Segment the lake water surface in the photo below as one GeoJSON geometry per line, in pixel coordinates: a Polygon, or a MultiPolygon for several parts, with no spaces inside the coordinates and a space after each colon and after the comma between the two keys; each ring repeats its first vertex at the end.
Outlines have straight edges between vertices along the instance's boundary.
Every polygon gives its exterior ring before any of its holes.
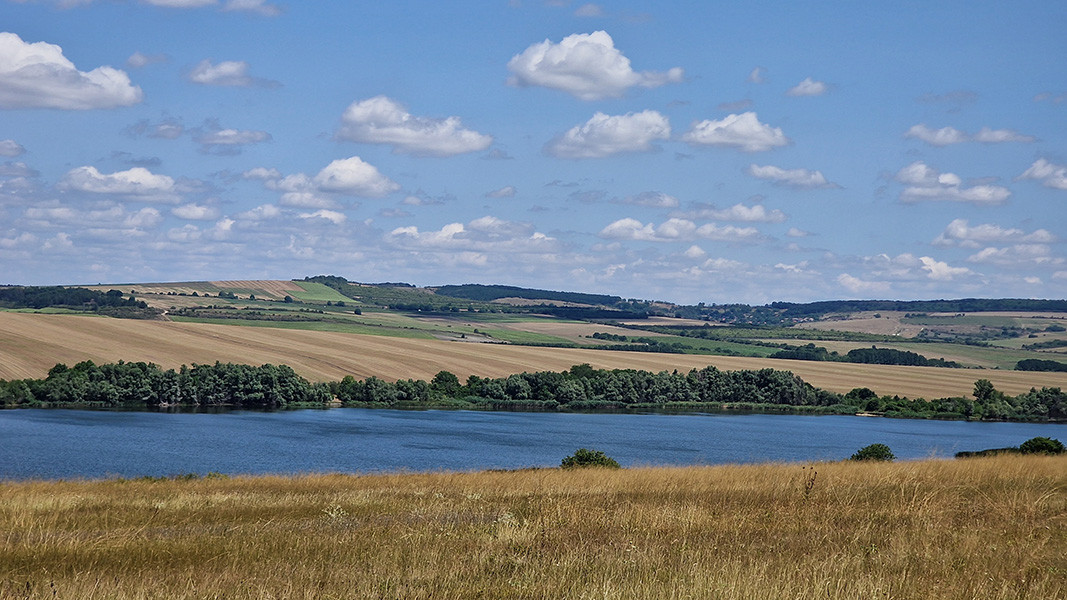
{"type": "Polygon", "coordinates": [[[909,420],[837,416],[600,414],[341,409],[274,412],[237,411],[209,414],[24,409],[0,411],[0,480],[89,478],[217,472],[231,474],[363,473],[409,471],[505,469],[535,466],[555,466],[579,447],[601,449],[624,465],[686,465],[788,461],[840,460],[871,443],[886,443],[900,459],[951,457],[956,451],[1015,446],[1032,437],[1045,436],[1067,440],[1065,425],[909,420]]]}

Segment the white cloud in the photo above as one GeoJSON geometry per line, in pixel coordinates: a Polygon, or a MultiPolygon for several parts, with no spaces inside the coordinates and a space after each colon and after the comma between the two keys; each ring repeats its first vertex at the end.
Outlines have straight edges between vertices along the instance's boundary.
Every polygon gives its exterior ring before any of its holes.
{"type": "Polygon", "coordinates": [[[1043,158],[1034,162],[1026,171],[1016,178],[1018,180],[1034,180],[1041,181],[1044,186],[1056,189],[1067,190],[1067,166],[1054,164],[1043,158]]]}
{"type": "Polygon", "coordinates": [[[137,51],[126,60],[126,65],[131,68],[142,68],[151,64],[165,62],[169,60],[168,56],[164,54],[147,55],[137,51]]]}
{"type": "Polygon", "coordinates": [[[918,139],[931,145],[940,147],[972,141],[983,143],[1031,142],[1036,141],[1034,137],[1021,134],[1015,131],[1004,129],[994,130],[988,127],[983,127],[978,133],[973,136],[963,131],[948,126],[938,129],[932,129],[923,124],[913,125],[903,137],[918,139]]]}
{"type": "Polygon", "coordinates": [[[889,283],[885,281],[866,281],[858,278],[846,273],[842,273],[837,278],[837,282],[843,287],[853,293],[859,294],[876,293],[885,293],[890,291],[891,287],[889,283]]]}
{"type": "Polygon", "coordinates": [[[797,97],[814,96],[818,96],[823,95],[828,92],[828,86],[824,82],[812,80],[809,76],[785,93],[789,96],[797,97]]]}
{"type": "Polygon", "coordinates": [[[761,84],[766,81],[765,77],[766,70],[762,67],[756,66],[750,73],[746,80],[750,83],[761,84]]]}
{"type": "Polygon", "coordinates": [[[486,193],[485,196],[489,198],[511,198],[515,196],[517,192],[515,187],[509,185],[486,193]]]}
{"type": "Polygon", "coordinates": [[[605,15],[604,9],[599,5],[592,3],[587,3],[578,7],[574,12],[575,16],[584,17],[601,17],[605,15]]]}
{"type": "Polygon", "coordinates": [[[1011,267],[1019,267],[1024,265],[1043,264],[1059,265],[1064,263],[1064,259],[1052,257],[1050,246],[1043,244],[1016,244],[1005,248],[987,247],[967,258],[968,262],[993,264],[1011,267]]]}
{"type": "Polygon", "coordinates": [[[773,165],[761,166],[751,163],[746,171],[749,175],[772,182],[776,185],[782,185],[790,187],[809,189],[820,188],[839,188],[837,184],[828,181],[820,171],[812,171],[805,169],[798,169],[786,170],[773,165]]]}
{"type": "Polygon", "coordinates": [[[84,166],[73,169],[66,174],[60,184],[63,189],[99,194],[119,195],[141,200],[176,201],[178,197],[174,180],[170,176],[154,174],[145,168],[138,167],[105,175],[92,166],[84,166]]]}
{"type": "Polygon", "coordinates": [[[267,181],[272,180],[280,180],[283,176],[279,170],[273,168],[257,167],[243,172],[242,177],[246,179],[250,179],[267,181]]]}
{"type": "Polygon", "coordinates": [[[759,233],[754,227],[739,228],[731,226],[721,226],[711,223],[699,226],[688,219],[672,218],[657,226],[651,223],[645,224],[633,218],[622,218],[604,227],[598,235],[605,239],[661,242],[680,241],[691,241],[697,239],[734,242],[743,241],[753,241],[761,238],[759,233]]]}
{"type": "Polygon", "coordinates": [[[188,74],[188,78],[191,82],[203,85],[243,87],[276,87],[281,85],[274,81],[249,76],[249,64],[244,61],[223,61],[213,65],[211,59],[204,59],[195,66],[188,74]]]}
{"type": "Polygon", "coordinates": [[[808,237],[812,235],[810,232],[806,231],[793,227],[788,230],[786,235],[790,237],[798,238],[803,237],[808,237]]]}
{"type": "Polygon", "coordinates": [[[702,259],[706,257],[707,253],[703,249],[696,245],[692,245],[682,254],[688,258],[695,259],[702,259]]]}
{"type": "Polygon", "coordinates": [[[208,206],[204,206],[193,203],[176,207],[171,210],[171,213],[178,218],[189,220],[213,220],[218,218],[219,212],[216,208],[208,206]]]}
{"type": "Polygon", "coordinates": [[[647,191],[636,195],[623,198],[619,203],[629,205],[642,206],[654,208],[675,208],[679,206],[679,199],[662,192],[652,191],[647,191]]]}
{"type": "Polygon", "coordinates": [[[556,239],[536,231],[531,224],[513,222],[490,216],[485,216],[467,223],[450,223],[435,231],[420,231],[417,226],[397,227],[386,236],[387,241],[398,246],[420,248],[430,250],[455,252],[460,251],[470,251],[492,255],[498,253],[535,253],[552,252],[558,249],[558,243],[556,239]]]}
{"type": "Polygon", "coordinates": [[[272,219],[281,215],[281,209],[274,205],[270,204],[264,204],[239,214],[239,218],[251,221],[262,221],[272,219]]]}
{"type": "Polygon", "coordinates": [[[908,203],[927,201],[945,201],[962,202],[980,205],[999,205],[1004,203],[1012,193],[1002,186],[985,184],[963,187],[961,178],[954,173],[941,173],[922,162],[917,161],[901,169],[896,176],[896,180],[907,185],[900,195],[900,201],[908,203]]]}
{"type": "Polygon", "coordinates": [[[376,197],[381,197],[399,190],[400,186],[380,173],[376,167],[365,162],[358,155],[349,158],[334,160],[317,174],[312,181],[319,190],[355,196],[376,197]]]}
{"type": "Polygon", "coordinates": [[[385,96],[379,96],[351,104],[342,115],[342,126],[336,135],[340,139],[359,142],[392,145],[396,153],[445,157],[487,149],[493,141],[492,137],[463,127],[459,117],[453,116],[442,119],[415,116],[408,113],[402,105],[385,96]]]}
{"type": "Polygon", "coordinates": [[[1039,243],[1046,243],[1056,241],[1055,236],[1045,229],[1040,229],[1028,234],[1017,228],[1006,229],[992,224],[986,224],[970,226],[968,221],[964,219],[955,219],[946,228],[933,242],[936,245],[952,246],[956,245],[967,248],[977,248],[980,244],[1014,242],[1039,243]]]}
{"type": "Polygon", "coordinates": [[[546,153],[561,158],[600,158],[623,152],[640,152],[653,150],[655,141],[668,139],[670,135],[669,120],[657,111],[647,110],[639,113],[628,113],[624,115],[611,116],[598,112],[583,125],[576,126],[547,144],[545,148],[546,153]]]}
{"type": "Polygon", "coordinates": [[[757,204],[750,206],[739,203],[723,210],[709,209],[701,213],[707,218],[727,221],[746,222],[780,223],[786,220],[786,215],[778,209],[768,210],[762,205],[757,204]]]}
{"type": "Polygon", "coordinates": [[[994,130],[988,127],[984,127],[972,138],[976,141],[982,143],[999,143],[1016,142],[1027,143],[1036,141],[1036,138],[1032,136],[1021,134],[1013,130],[1003,129],[994,130]]]}
{"type": "Polygon", "coordinates": [[[936,130],[928,128],[925,124],[919,124],[911,127],[904,136],[906,138],[915,138],[935,146],[944,146],[968,141],[969,137],[966,133],[951,127],[944,127],[936,130]]]}
{"type": "Polygon", "coordinates": [[[733,147],[746,152],[766,151],[778,147],[787,145],[790,141],[779,128],[775,128],[760,122],[755,112],[747,112],[739,114],[731,114],[721,120],[706,120],[692,124],[691,130],[682,137],[683,141],[693,145],[707,145],[733,147]]]}
{"type": "Polygon", "coordinates": [[[140,0],[143,2],[150,5],[173,8],[197,8],[216,4],[218,0],[140,0]]]}
{"type": "Polygon", "coordinates": [[[343,224],[347,219],[346,215],[336,211],[321,209],[311,213],[301,213],[299,216],[304,219],[321,219],[329,221],[334,224],[337,225],[343,224]]]}
{"type": "Polygon", "coordinates": [[[512,75],[508,81],[509,85],[524,86],[541,86],[564,91],[584,100],[596,100],[623,95],[627,89],[635,86],[654,87],[682,81],[684,71],[677,66],[665,72],[635,72],[630,65],[630,60],[615,48],[613,39],[605,31],[596,31],[589,34],[574,34],[566,37],[557,45],[548,40],[532,45],[509,61],[507,66],[512,75]]]}
{"type": "Polygon", "coordinates": [[[940,281],[952,281],[955,277],[966,275],[971,273],[970,269],[963,267],[952,267],[945,262],[939,261],[927,256],[924,256],[919,259],[922,264],[922,269],[926,271],[929,279],[940,281]]]}
{"type": "Polygon", "coordinates": [[[194,139],[201,147],[201,151],[212,154],[238,154],[242,146],[272,141],[272,137],[268,132],[260,131],[213,128],[199,133],[194,139]]]}
{"type": "Polygon", "coordinates": [[[25,148],[12,139],[7,139],[3,140],[0,140],[0,156],[9,157],[15,157],[25,153],[25,148]]]}
{"type": "Polygon", "coordinates": [[[126,72],[107,66],[102,66],[87,72],[79,71],[72,62],[65,58],[61,47],[44,42],[26,43],[17,34],[0,32],[0,108],[12,109],[29,108],[48,108],[68,110],[99,109],[133,105],[142,102],[143,94],[140,88],[132,85],[126,72]]]}
{"type": "Polygon", "coordinates": [[[263,0],[228,0],[221,10],[229,12],[233,11],[246,12],[263,16],[271,17],[280,15],[283,11],[278,5],[272,4],[263,0]]]}

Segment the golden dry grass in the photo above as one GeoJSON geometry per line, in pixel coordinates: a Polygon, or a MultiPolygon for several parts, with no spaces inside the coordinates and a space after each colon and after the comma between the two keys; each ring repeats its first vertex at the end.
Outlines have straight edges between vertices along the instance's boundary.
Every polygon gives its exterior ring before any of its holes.
{"type": "Polygon", "coordinates": [[[87,359],[100,363],[121,361],[149,361],[171,369],[183,364],[225,362],[286,364],[313,381],[337,380],[349,374],[361,379],[372,375],[391,380],[411,378],[430,379],[440,370],[449,370],[464,379],[471,374],[492,378],[525,371],[563,371],[576,364],[588,363],[597,368],[629,368],[656,371],[677,369],[682,372],[710,365],[726,370],[771,368],[792,371],[815,386],[841,392],[865,386],[880,394],[930,398],[971,394],[975,380],[986,377],[1001,391],[1017,395],[1035,387],[1050,386],[1067,388],[1067,374],[870,365],[732,357],[529,347],[396,338],[338,333],[208,324],[126,320],[78,316],[0,312],[0,379],[43,377],[56,362],[71,364],[87,359]]]}
{"type": "Polygon", "coordinates": [[[877,464],[842,463],[656,469],[365,476],[324,476],[155,482],[135,481],[9,483],[0,486],[0,597],[103,599],[198,598],[256,599],[389,598],[512,598],[961,599],[1065,598],[1067,582],[1067,458],[1018,457],[877,464]]]}

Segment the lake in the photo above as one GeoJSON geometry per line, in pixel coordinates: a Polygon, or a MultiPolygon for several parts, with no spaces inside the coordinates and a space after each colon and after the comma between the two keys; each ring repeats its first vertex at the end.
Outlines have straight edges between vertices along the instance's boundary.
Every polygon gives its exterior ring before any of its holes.
{"type": "Polygon", "coordinates": [[[557,465],[580,446],[602,450],[625,466],[841,460],[870,443],[886,443],[900,460],[953,456],[956,451],[1015,446],[1037,435],[1067,440],[1065,425],[912,420],[842,416],[601,414],[397,410],[338,408],[276,412],[235,411],[212,414],[26,409],[0,411],[0,479],[7,480],[153,476],[213,472],[229,474],[370,473],[379,472],[502,469],[557,465]]]}

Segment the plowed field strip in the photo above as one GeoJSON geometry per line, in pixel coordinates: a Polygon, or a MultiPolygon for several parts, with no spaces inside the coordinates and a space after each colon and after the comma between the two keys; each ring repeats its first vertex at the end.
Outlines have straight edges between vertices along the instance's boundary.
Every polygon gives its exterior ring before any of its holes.
{"type": "Polygon", "coordinates": [[[0,312],[0,379],[43,377],[56,362],[71,364],[88,359],[100,363],[120,360],[153,362],[172,369],[182,364],[223,362],[287,364],[311,380],[336,380],[348,374],[361,379],[372,375],[391,380],[403,378],[429,379],[440,370],[449,370],[463,379],[472,374],[491,378],[526,371],[562,371],[575,364],[588,363],[597,368],[629,368],[653,371],[699,368],[710,365],[727,370],[770,368],[792,371],[814,385],[841,392],[865,386],[879,393],[928,398],[970,394],[975,380],[986,377],[1001,391],[1016,394],[1035,386],[1067,387],[1067,374],[842,364],[748,358],[530,347],[410,339],[337,333],[206,324],[126,320],[72,316],[0,312]]]}

